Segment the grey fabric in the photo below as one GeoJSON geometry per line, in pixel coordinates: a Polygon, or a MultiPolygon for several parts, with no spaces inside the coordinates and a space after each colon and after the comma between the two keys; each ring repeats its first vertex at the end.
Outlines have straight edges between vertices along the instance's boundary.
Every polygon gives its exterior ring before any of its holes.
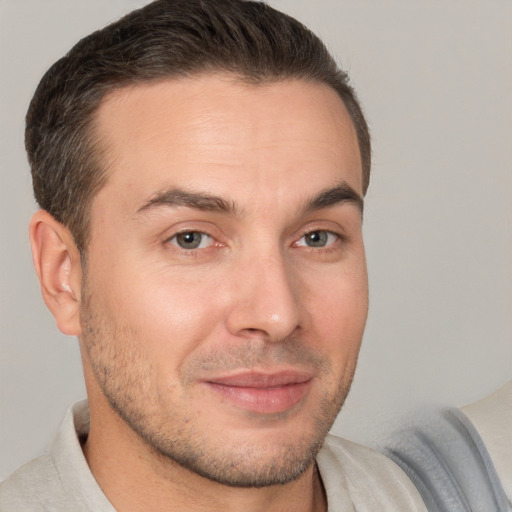
{"type": "Polygon", "coordinates": [[[484,398],[460,408],[464,415],[469,419],[483,441],[495,468],[510,505],[512,508],[512,379],[497,390],[484,398]]]}
{"type": "MultiPolygon", "coordinates": [[[[86,401],[74,405],[67,414],[59,432],[47,453],[22,467],[0,485],[0,512],[115,512],[114,508],[102,491],[91,472],[82,451],[80,441],[87,436],[89,425],[89,413],[86,401]]],[[[316,461],[326,491],[330,512],[424,512],[425,508],[415,488],[400,468],[389,459],[376,451],[329,435],[316,461]]]]}
{"type": "Polygon", "coordinates": [[[412,480],[420,492],[429,512],[511,512],[510,507],[491,459],[480,436],[467,417],[458,410],[454,409],[429,418],[418,426],[407,428],[395,434],[384,451],[401,467],[412,480]]]}

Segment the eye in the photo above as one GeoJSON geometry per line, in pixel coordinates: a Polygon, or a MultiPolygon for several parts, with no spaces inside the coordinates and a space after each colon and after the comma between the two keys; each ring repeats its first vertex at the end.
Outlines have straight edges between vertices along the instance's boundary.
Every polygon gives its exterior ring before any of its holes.
{"type": "Polygon", "coordinates": [[[214,242],[213,238],[207,234],[197,231],[187,231],[176,234],[168,241],[182,249],[188,250],[201,249],[211,246],[214,242]]]}
{"type": "Polygon", "coordinates": [[[335,243],[340,237],[340,236],[336,234],[329,231],[323,230],[317,230],[304,234],[295,245],[299,246],[305,246],[315,248],[321,248],[329,246],[335,243]]]}

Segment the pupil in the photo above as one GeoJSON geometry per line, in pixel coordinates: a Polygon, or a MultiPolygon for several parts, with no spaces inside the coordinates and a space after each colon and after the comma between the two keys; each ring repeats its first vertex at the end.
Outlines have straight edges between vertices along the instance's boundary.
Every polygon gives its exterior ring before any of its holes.
{"type": "Polygon", "coordinates": [[[324,246],[327,242],[327,233],[323,231],[315,231],[317,232],[313,232],[308,235],[308,245],[315,247],[319,247],[324,246]]]}
{"type": "Polygon", "coordinates": [[[189,249],[191,248],[195,248],[199,246],[201,241],[201,234],[197,232],[189,232],[183,233],[178,235],[177,238],[178,242],[181,247],[189,249]]]}

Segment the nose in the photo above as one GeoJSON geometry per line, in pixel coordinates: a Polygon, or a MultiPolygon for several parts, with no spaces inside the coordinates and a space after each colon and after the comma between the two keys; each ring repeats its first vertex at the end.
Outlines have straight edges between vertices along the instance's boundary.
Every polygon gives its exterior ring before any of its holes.
{"type": "Polygon", "coordinates": [[[251,338],[257,337],[270,342],[278,342],[284,340],[296,331],[305,327],[307,316],[300,299],[300,287],[292,270],[282,257],[270,257],[264,258],[255,256],[243,265],[237,273],[233,296],[232,306],[227,318],[227,328],[233,335],[251,338]]]}

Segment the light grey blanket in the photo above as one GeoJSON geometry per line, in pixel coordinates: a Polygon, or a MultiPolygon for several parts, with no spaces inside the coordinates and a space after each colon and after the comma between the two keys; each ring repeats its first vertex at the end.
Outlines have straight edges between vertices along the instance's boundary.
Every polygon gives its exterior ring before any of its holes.
{"type": "Polygon", "coordinates": [[[384,451],[405,471],[415,484],[423,498],[429,512],[511,512],[511,508],[489,455],[481,438],[467,417],[457,409],[440,413],[417,426],[408,428],[396,433],[389,442],[384,451]]]}

